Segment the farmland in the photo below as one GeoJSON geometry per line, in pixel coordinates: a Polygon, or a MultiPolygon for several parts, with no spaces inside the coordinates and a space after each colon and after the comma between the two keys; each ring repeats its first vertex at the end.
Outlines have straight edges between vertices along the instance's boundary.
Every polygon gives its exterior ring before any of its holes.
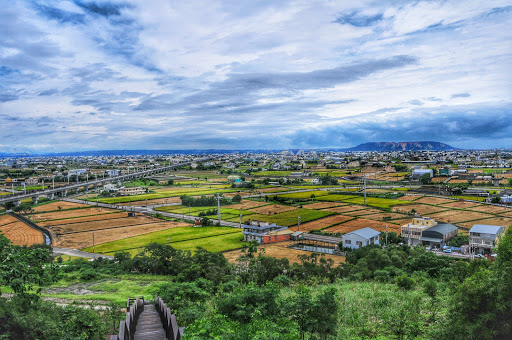
{"type": "Polygon", "coordinates": [[[28,226],[22,222],[9,222],[11,223],[6,223],[0,226],[0,233],[9,239],[14,245],[25,246],[29,246],[35,244],[40,244],[44,242],[44,239],[42,233],[28,226]]]}
{"type": "MultiPolygon", "coordinates": [[[[334,215],[304,223],[300,225],[300,227],[300,231],[304,231],[319,230],[345,222],[349,220],[353,219],[353,217],[340,215],[334,215]]],[[[295,225],[289,229],[295,230],[299,230],[295,225]]]]}

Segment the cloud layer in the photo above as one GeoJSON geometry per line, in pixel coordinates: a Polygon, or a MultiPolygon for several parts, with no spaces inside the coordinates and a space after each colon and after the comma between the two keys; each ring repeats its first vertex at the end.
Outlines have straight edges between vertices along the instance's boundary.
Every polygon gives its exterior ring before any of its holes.
{"type": "Polygon", "coordinates": [[[0,14],[0,141],[4,152],[109,149],[291,148],[348,147],[367,141],[439,140],[461,148],[511,147],[511,85],[512,35],[509,28],[512,12],[510,1],[362,1],[358,2],[290,1],[168,1],[14,0],[0,14]]]}

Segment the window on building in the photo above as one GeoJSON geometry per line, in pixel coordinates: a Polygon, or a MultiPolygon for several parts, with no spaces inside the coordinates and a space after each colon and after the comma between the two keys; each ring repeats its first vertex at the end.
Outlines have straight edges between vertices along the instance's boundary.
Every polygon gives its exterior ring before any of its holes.
{"type": "Polygon", "coordinates": [[[351,244],[351,240],[345,240],[345,244],[351,244]]]}
{"type": "Polygon", "coordinates": [[[356,245],[358,246],[362,246],[362,242],[360,241],[356,241],[356,245]]]}

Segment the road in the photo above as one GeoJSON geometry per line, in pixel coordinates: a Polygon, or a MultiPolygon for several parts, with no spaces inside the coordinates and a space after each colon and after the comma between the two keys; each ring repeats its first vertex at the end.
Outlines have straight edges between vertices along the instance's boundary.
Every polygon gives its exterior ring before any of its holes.
{"type": "Polygon", "coordinates": [[[115,257],[105,255],[87,252],[75,249],[65,248],[61,248],[53,247],[53,251],[54,255],[65,255],[79,257],[92,259],[103,258],[112,260],[115,257]]]}

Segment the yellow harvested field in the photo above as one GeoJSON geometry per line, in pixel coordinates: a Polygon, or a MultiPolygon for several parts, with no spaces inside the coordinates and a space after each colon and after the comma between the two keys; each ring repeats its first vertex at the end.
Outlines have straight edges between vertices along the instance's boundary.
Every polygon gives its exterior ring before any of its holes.
{"type": "Polygon", "coordinates": [[[453,202],[440,205],[442,206],[452,208],[464,209],[474,207],[481,205],[481,203],[468,202],[464,201],[455,201],[457,202],[453,202]]]}
{"type": "Polygon", "coordinates": [[[402,226],[412,222],[412,217],[408,218],[394,220],[388,221],[391,223],[395,224],[399,226],[402,226]]]}
{"type": "MultiPolygon", "coordinates": [[[[382,213],[381,211],[381,213],[366,215],[362,216],[365,218],[374,220],[378,220],[382,221],[385,217],[389,217],[392,219],[399,219],[405,217],[405,215],[396,213],[388,213],[386,212],[382,213]]],[[[395,221],[388,221],[391,223],[395,223],[395,221]]]]}
{"type": "Polygon", "coordinates": [[[452,202],[455,200],[451,199],[441,198],[435,197],[423,197],[415,201],[415,203],[435,204],[440,204],[452,202]]]}
{"type": "Polygon", "coordinates": [[[315,203],[309,204],[303,206],[304,208],[311,209],[322,209],[335,207],[348,205],[347,203],[329,202],[319,202],[315,203]]]}
{"type": "MultiPolygon", "coordinates": [[[[280,259],[284,258],[288,259],[290,263],[301,263],[298,257],[300,255],[311,255],[311,252],[288,248],[289,246],[293,245],[294,241],[286,241],[284,242],[275,243],[271,244],[266,244],[258,246],[258,250],[263,248],[265,251],[265,255],[273,257],[280,259]]],[[[236,263],[236,261],[242,254],[240,250],[234,250],[232,251],[224,252],[223,254],[227,260],[231,263],[236,263]]],[[[327,259],[332,259],[337,267],[341,263],[345,262],[345,257],[326,254],[321,254],[327,259]]]]}
{"type": "MultiPolygon", "coordinates": [[[[95,244],[99,244],[113,241],[144,234],[178,227],[189,226],[191,224],[179,222],[165,221],[161,222],[111,229],[96,230],[94,233],[95,244]]],[[[76,249],[80,249],[92,246],[92,232],[82,232],[73,234],[57,235],[54,241],[54,245],[58,247],[64,247],[76,249]]]]}
{"type": "Polygon", "coordinates": [[[355,216],[360,216],[373,214],[377,214],[382,212],[381,210],[373,209],[363,209],[361,210],[351,211],[343,213],[344,215],[355,216]]]}
{"type": "Polygon", "coordinates": [[[236,204],[227,206],[225,206],[234,209],[241,209],[246,210],[258,207],[264,206],[270,204],[266,202],[262,202],[247,200],[242,200],[241,203],[236,204]]]}
{"type": "Polygon", "coordinates": [[[512,225],[512,218],[494,217],[496,218],[491,218],[474,221],[459,224],[457,224],[469,229],[475,225],[475,224],[494,225],[503,226],[507,228],[512,225]]]}
{"type": "Polygon", "coordinates": [[[151,223],[160,222],[161,220],[154,218],[141,215],[133,217],[128,217],[125,215],[124,217],[113,219],[100,220],[85,222],[66,224],[52,227],[52,232],[55,234],[63,234],[68,233],[89,231],[96,230],[126,226],[141,224],[147,224],[151,223]]]}
{"type": "Polygon", "coordinates": [[[479,212],[466,211],[454,210],[449,211],[441,212],[437,213],[428,215],[437,221],[449,223],[455,223],[483,219],[490,217],[490,215],[479,212]]]}
{"type": "MultiPolygon", "coordinates": [[[[103,221],[125,217],[127,217],[127,212],[118,212],[120,213],[105,214],[99,215],[95,215],[84,217],[73,218],[51,221],[45,221],[37,222],[38,225],[43,226],[56,226],[60,225],[76,223],[81,222],[92,221],[103,220],[103,221]]],[[[141,215],[137,213],[136,215],[141,215]]]]}
{"type": "Polygon", "coordinates": [[[508,215],[512,216],[512,208],[506,208],[497,206],[487,205],[481,205],[479,206],[470,208],[470,210],[474,211],[478,211],[495,214],[499,214],[508,216],[508,215]]]}
{"type": "Polygon", "coordinates": [[[418,214],[423,215],[434,213],[446,210],[449,208],[445,208],[434,206],[422,204],[412,204],[410,205],[405,205],[392,207],[392,211],[396,212],[407,213],[414,209],[418,214]]]}
{"type": "Polygon", "coordinates": [[[40,212],[51,211],[59,210],[59,206],[62,209],[70,209],[82,207],[86,207],[88,205],[84,204],[75,203],[64,201],[56,201],[58,202],[54,202],[47,204],[35,207],[32,209],[36,212],[40,212]]]}
{"type": "MultiPolygon", "coordinates": [[[[333,215],[331,216],[312,221],[301,224],[300,231],[308,231],[321,229],[337,224],[345,222],[353,218],[354,217],[339,215],[333,215]]],[[[296,231],[299,229],[295,226],[288,229],[296,231]]]]}
{"type": "Polygon", "coordinates": [[[40,232],[28,226],[22,222],[15,222],[9,224],[5,226],[0,226],[0,232],[11,241],[14,245],[23,246],[29,246],[35,244],[40,244],[44,242],[43,234],[40,232]]]}
{"type": "Polygon", "coordinates": [[[295,207],[282,205],[272,204],[273,205],[268,205],[256,208],[250,209],[250,211],[263,215],[272,215],[282,213],[287,211],[296,210],[297,208],[295,207]]]}
{"type": "Polygon", "coordinates": [[[9,215],[4,215],[0,216],[0,226],[8,224],[14,222],[19,221],[18,219],[9,215]]]}
{"type": "Polygon", "coordinates": [[[173,203],[181,203],[181,201],[179,197],[170,197],[166,198],[162,198],[149,200],[145,200],[130,202],[118,203],[115,205],[131,206],[129,205],[133,206],[152,205],[168,204],[173,203]]]}
{"type": "Polygon", "coordinates": [[[398,198],[395,198],[399,200],[411,201],[415,201],[425,196],[415,196],[409,195],[405,195],[403,196],[402,196],[398,198]]]}
{"type": "Polygon", "coordinates": [[[321,210],[326,211],[328,211],[338,213],[344,213],[352,211],[361,210],[365,209],[365,207],[364,206],[354,205],[345,205],[347,206],[336,207],[324,209],[321,210]]]}
{"type": "Polygon", "coordinates": [[[98,207],[92,207],[90,208],[73,210],[59,211],[29,215],[30,219],[37,222],[38,221],[56,219],[75,217],[81,216],[98,215],[111,213],[117,210],[98,207]]]}
{"type": "Polygon", "coordinates": [[[349,221],[323,230],[330,232],[334,232],[347,233],[356,230],[362,229],[368,227],[378,231],[383,232],[386,230],[386,225],[388,228],[388,232],[394,231],[395,232],[400,233],[400,226],[390,223],[372,220],[361,218],[357,218],[359,219],[349,221]]]}

